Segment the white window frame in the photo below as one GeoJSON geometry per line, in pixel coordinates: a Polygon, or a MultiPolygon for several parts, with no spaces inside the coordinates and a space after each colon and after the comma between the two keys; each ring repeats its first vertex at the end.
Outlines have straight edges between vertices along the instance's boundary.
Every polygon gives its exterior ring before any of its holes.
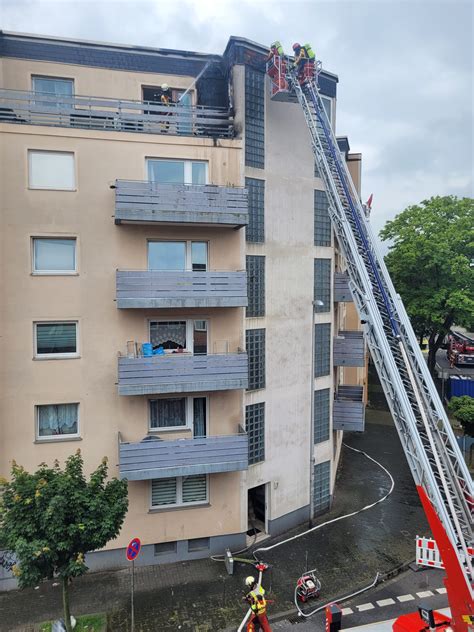
{"type": "Polygon", "coordinates": [[[44,360],[67,359],[75,359],[80,358],[79,345],[79,320],[48,320],[46,321],[33,321],[34,360],[44,360]],[[76,324],[76,353],[63,353],[43,354],[39,354],[37,350],[37,325],[48,324],[52,325],[65,324],[76,324]]]}
{"type": "Polygon", "coordinates": [[[156,162],[160,161],[165,162],[171,162],[184,163],[184,185],[193,185],[192,180],[192,163],[202,163],[206,165],[205,174],[205,185],[209,184],[209,161],[203,160],[186,159],[168,158],[159,158],[147,157],[145,160],[146,180],[149,180],[149,171],[148,162],[156,162]]]}
{"type": "MultiPolygon", "coordinates": [[[[205,240],[199,240],[195,239],[191,240],[181,240],[177,239],[175,240],[151,239],[147,239],[147,264],[148,262],[148,249],[150,243],[185,243],[185,267],[184,271],[192,271],[192,243],[206,243],[207,248],[206,270],[203,272],[209,272],[209,241],[205,240]]],[[[173,272],[170,270],[166,270],[166,272],[173,272]]]]}
{"type": "Polygon", "coordinates": [[[153,479],[150,480],[149,491],[149,508],[153,511],[158,511],[176,508],[183,508],[201,506],[209,504],[209,475],[205,474],[206,482],[206,499],[199,501],[182,503],[182,487],[183,479],[193,475],[186,476],[170,477],[176,479],[176,494],[177,502],[173,504],[153,505],[152,502],[152,487],[153,479]]]}
{"type": "Polygon", "coordinates": [[[77,182],[76,159],[75,152],[62,151],[48,150],[28,148],[28,189],[31,190],[65,191],[73,192],[77,191],[77,182]],[[36,186],[31,183],[32,167],[32,156],[35,154],[51,154],[72,156],[73,160],[73,171],[74,181],[72,187],[46,186],[36,186]]]}
{"type": "Polygon", "coordinates": [[[31,237],[31,251],[32,275],[36,276],[40,276],[44,275],[49,276],[78,276],[78,239],[76,236],[66,235],[42,235],[44,236],[35,235],[31,237]],[[36,270],[35,247],[35,241],[43,239],[74,241],[75,245],[74,254],[74,270],[36,270]]]}
{"type": "MultiPolygon", "coordinates": [[[[72,93],[74,96],[75,92],[75,79],[71,77],[57,76],[51,75],[35,74],[31,74],[31,88],[33,92],[36,92],[34,83],[36,79],[44,79],[56,81],[71,82],[73,88],[72,93]]],[[[44,94],[43,92],[39,94],[44,94]]]]}
{"type": "Polygon", "coordinates": [[[324,101],[328,102],[330,107],[330,115],[329,119],[330,121],[331,127],[333,127],[334,121],[334,116],[333,109],[334,105],[333,103],[333,99],[324,95],[321,95],[321,98],[324,104],[324,101]]]}
{"type": "Polygon", "coordinates": [[[208,396],[202,395],[195,395],[193,396],[185,396],[185,410],[186,424],[182,426],[151,427],[151,402],[153,401],[171,399],[182,399],[178,397],[154,397],[148,399],[148,431],[154,433],[184,431],[191,431],[193,434],[194,424],[194,398],[206,398],[206,429],[209,429],[209,400],[208,396]]]}
{"type": "Polygon", "coordinates": [[[196,317],[191,319],[187,318],[181,318],[177,317],[175,318],[170,318],[166,319],[160,318],[152,318],[148,319],[148,337],[151,338],[151,323],[158,323],[179,322],[183,321],[186,322],[186,346],[183,350],[183,352],[192,353],[194,356],[194,321],[205,321],[207,325],[207,347],[208,351],[207,355],[209,355],[210,342],[209,329],[209,319],[196,317]]]}
{"type": "Polygon", "coordinates": [[[35,441],[38,442],[67,441],[73,439],[81,438],[80,431],[81,427],[80,412],[80,402],[54,402],[56,403],[39,404],[35,404],[35,441]],[[57,405],[77,405],[77,433],[65,435],[52,435],[40,436],[39,431],[39,408],[42,406],[54,406],[57,405]]]}

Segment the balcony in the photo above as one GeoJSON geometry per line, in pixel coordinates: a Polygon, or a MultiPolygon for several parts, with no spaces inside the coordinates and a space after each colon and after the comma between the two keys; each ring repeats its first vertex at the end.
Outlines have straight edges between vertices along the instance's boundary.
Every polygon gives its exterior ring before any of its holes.
{"type": "Polygon", "coordinates": [[[246,352],[202,355],[196,355],[184,353],[178,353],[147,357],[118,357],[118,391],[120,395],[135,395],[204,392],[248,388],[248,357],[246,352]]]}
{"type": "Polygon", "coordinates": [[[248,305],[247,292],[247,280],[245,271],[226,272],[158,271],[116,271],[116,300],[118,308],[157,308],[218,307],[244,307],[248,305]]]}
{"type": "Polygon", "coordinates": [[[365,406],[363,402],[363,387],[359,386],[339,386],[333,406],[333,429],[338,430],[355,431],[362,432],[365,428],[365,406]]]}
{"type": "Polygon", "coordinates": [[[175,104],[164,105],[160,103],[152,102],[84,96],[65,96],[41,94],[31,92],[0,89],[0,121],[9,123],[125,132],[219,138],[230,138],[234,137],[233,119],[230,111],[224,108],[211,108],[203,106],[187,106],[175,104]]]}
{"type": "Polygon", "coordinates": [[[334,302],[352,302],[353,300],[349,285],[349,278],[347,273],[336,272],[334,278],[334,302]]]}
{"type": "Polygon", "coordinates": [[[240,187],[228,187],[213,185],[162,184],[149,181],[139,181],[117,180],[115,186],[115,223],[130,222],[145,223],[192,224],[230,226],[234,228],[239,228],[248,224],[248,196],[247,189],[240,187]]]}
{"type": "Polygon", "coordinates": [[[202,474],[240,471],[248,469],[248,436],[239,425],[239,433],[234,435],[214,436],[168,440],[163,440],[152,435],[137,443],[122,442],[119,435],[119,470],[120,478],[125,478],[129,480],[145,480],[202,474]]]}
{"type": "Polygon", "coordinates": [[[365,367],[365,346],[362,332],[358,331],[340,331],[334,340],[333,357],[334,366],[361,367],[365,367]]]}

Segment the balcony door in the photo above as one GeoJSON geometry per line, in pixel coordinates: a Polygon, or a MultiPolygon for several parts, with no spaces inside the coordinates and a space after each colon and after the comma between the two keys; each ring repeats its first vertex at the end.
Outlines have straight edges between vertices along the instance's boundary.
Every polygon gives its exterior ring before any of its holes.
{"type": "Polygon", "coordinates": [[[205,272],[208,268],[208,246],[207,242],[190,241],[150,241],[148,243],[148,270],[175,271],[182,271],[205,272]]]}
{"type": "Polygon", "coordinates": [[[204,161],[178,160],[150,159],[146,160],[148,180],[161,184],[175,184],[198,185],[204,185],[208,183],[208,163],[204,161]]]}
{"type": "Polygon", "coordinates": [[[172,321],[150,321],[150,341],[154,349],[162,348],[167,352],[174,352],[179,353],[183,352],[192,353],[195,355],[207,355],[208,351],[208,324],[207,320],[190,320],[172,321]]]}

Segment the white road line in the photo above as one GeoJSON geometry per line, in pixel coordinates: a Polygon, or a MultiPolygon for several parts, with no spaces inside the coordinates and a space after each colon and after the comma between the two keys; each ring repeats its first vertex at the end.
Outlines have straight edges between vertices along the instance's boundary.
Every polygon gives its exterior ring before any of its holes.
{"type": "Polygon", "coordinates": [[[432,596],[433,596],[433,592],[428,590],[429,591],[424,591],[418,592],[416,593],[419,598],[426,598],[432,596]]]}
{"type": "Polygon", "coordinates": [[[439,588],[435,589],[437,593],[442,594],[446,594],[447,591],[445,587],[441,587],[443,588],[439,588]]]}
{"type": "Polygon", "coordinates": [[[356,607],[360,613],[361,612],[373,609],[376,607],[371,603],[365,603],[367,604],[363,604],[356,606],[356,607]]]}
{"type": "Polygon", "coordinates": [[[381,607],[388,606],[386,605],[391,605],[395,604],[395,602],[392,598],[389,598],[385,599],[376,601],[377,605],[381,607]]]}
{"type": "Polygon", "coordinates": [[[410,594],[404,594],[406,595],[398,596],[397,599],[398,601],[403,603],[404,602],[410,601],[416,599],[410,594]]]}
{"type": "Polygon", "coordinates": [[[348,615],[353,614],[353,610],[351,608],[347,607],[345,608],[343,608],[341,612],[342,612],[342,615],[348,615]]]}

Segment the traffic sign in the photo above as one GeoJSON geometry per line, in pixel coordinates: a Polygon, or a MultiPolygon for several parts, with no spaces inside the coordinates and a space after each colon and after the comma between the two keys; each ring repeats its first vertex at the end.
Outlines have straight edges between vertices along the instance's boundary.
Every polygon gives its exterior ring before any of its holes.
{"type": "Polygon", "coordinates": [[[126,556],[129,561],[133,561],[137,558],[141,548],[141,543],[139,538],[133,538],[127,547],[126,556]]]}

